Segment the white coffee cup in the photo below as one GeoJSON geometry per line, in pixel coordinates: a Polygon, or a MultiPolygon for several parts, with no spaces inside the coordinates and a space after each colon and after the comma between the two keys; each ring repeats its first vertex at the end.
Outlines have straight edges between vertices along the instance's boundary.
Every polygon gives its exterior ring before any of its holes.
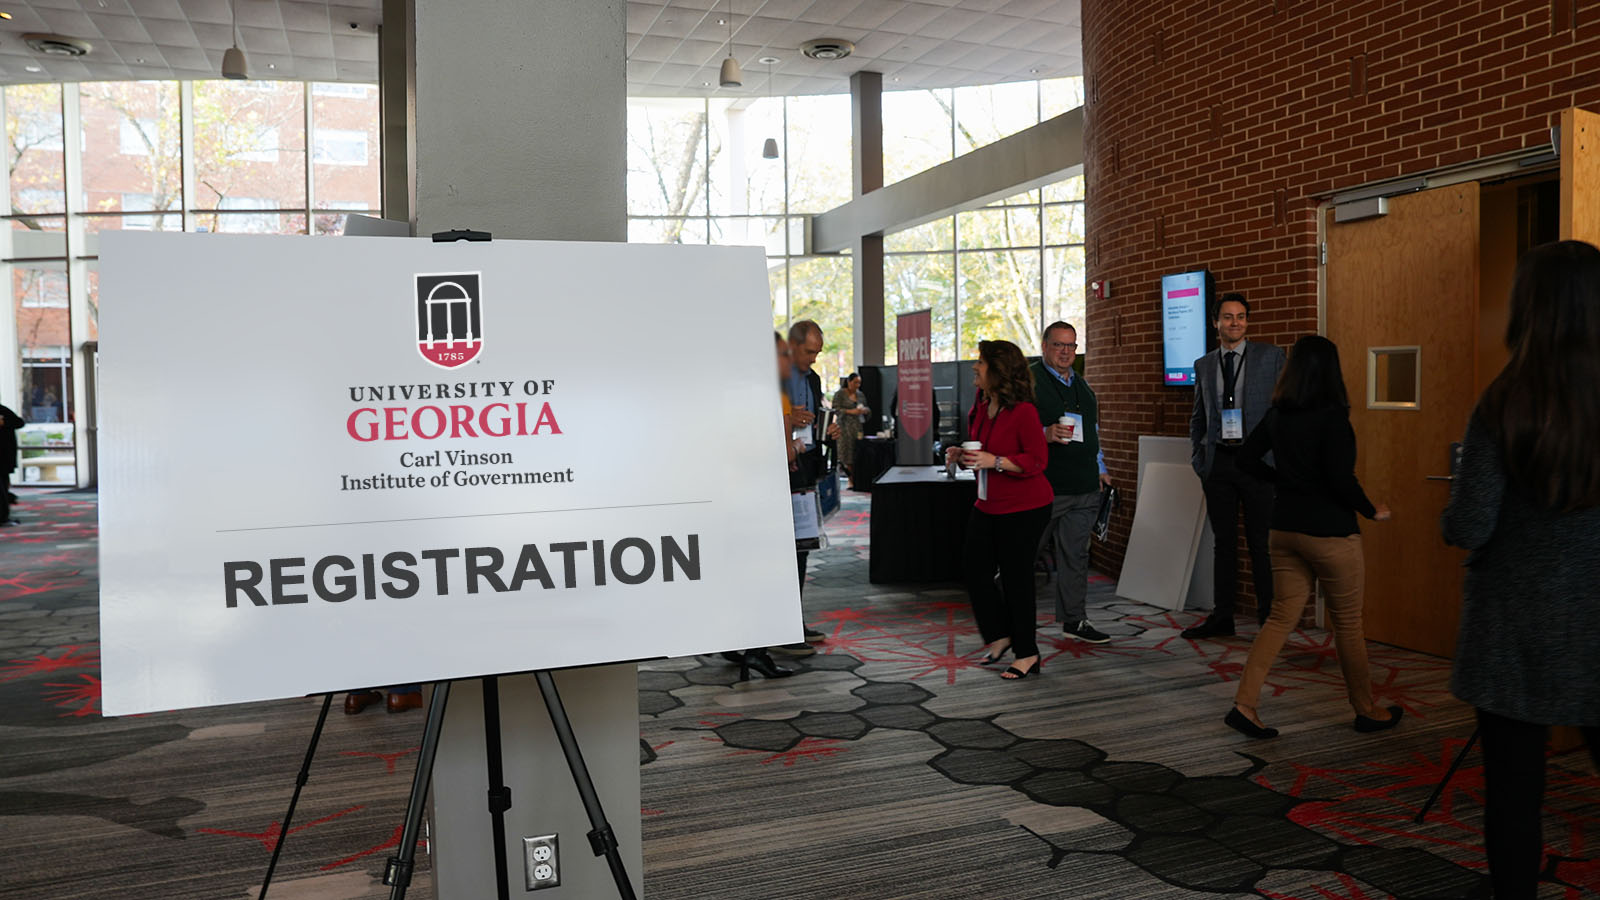
{"type": "Polygon", "coordinates": [[[971,454],[981,451],[983,446],[981,441],[966,441],[961,444],[963,464],[965,464],[965,457],[971,454]]]}
{"type": "Polygon", "coordinates": [[[1068,429],[1068,436],[1059,440],[1058,442],[1065,443],[1071,443],[1073,439],[1073,432],[1076,423],[1074,418],[1068,414],[1063,414],[1058,421],[1058,425],[1068,429]]]}

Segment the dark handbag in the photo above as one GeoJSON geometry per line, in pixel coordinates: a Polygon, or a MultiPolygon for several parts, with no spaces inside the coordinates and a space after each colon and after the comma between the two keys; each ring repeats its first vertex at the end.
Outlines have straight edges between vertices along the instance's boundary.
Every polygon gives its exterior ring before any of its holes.
{"type": "Polygon", "coordinates": [[[1099,508],[1093,529],[1093,534],[1096,539],[1103,542],[1107,539],[1112,515],[1119,503],[1119,493],[1114,486],[1107,485],[1102,488],[1099,508]]]}
{"type": "Polygon", "coordinates": [[[824,471],[823,477],[816,485],[821,516],[824,522],[840,509],[841,501],[841,494],[836,469],[830,468],[824,471]]]}

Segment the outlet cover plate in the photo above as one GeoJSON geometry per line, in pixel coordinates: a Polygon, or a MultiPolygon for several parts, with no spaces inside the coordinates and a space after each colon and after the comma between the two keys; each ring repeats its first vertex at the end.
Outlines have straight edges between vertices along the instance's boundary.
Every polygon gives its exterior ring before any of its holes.
{"type": "Polygon", "coordinates": [[[525,869],[525,882],[526,890],[531,891],[560,886],[560,872],[557,834],[523,837],[525,869]]]}

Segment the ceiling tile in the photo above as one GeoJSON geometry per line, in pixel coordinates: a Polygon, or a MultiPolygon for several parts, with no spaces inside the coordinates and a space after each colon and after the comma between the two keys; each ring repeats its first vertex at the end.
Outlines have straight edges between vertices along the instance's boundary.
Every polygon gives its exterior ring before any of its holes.
{"type": "Polygon", "coordinates": [[[878,28],[899,12],[906,3],[887,0],[861,0],[858,6],[839,19],[841,25],[870,31],[878,28]]]}
{"type": "Polygon", "coordinates": [[[137,17],[101,15],[94,18],[94,24],[101,36],[114,41],[149,41],[150,37],[137,17]]]}
{"type": "Polygon", "coordinates": [[[49,31],[59,35],[91,39],[99,33],[89,16],[79,10],[63,10],[52,9],[38,11],[49,31]]]}
{"type": "Polygon", "coordinates": [[[328,9],[320,4],[296,3],[283,3],[279,4],[283,27],[292,30],[325,32],[329,30],[331,21],[328,9]]]}
{"type": "Polygon", "coordinates": [[[277,0],[232,0],[236,4],[237,22],[241,28],[247,26],[281,29],[284,25],[277,0]]]}
{"type": "Polygon", "coordinates": [[[285,33],[280,29],[254,28],[241,25],[238,30],[241,47],[250,52],[280,54],[289,54],[289,45],[285,33]]]}
{"type": "Polygon", "coordinates": [[[155,17],[167,19],[182,19],[184,15],[183,10],[177,0],[126,0],[129,7],[137,14],[142,17],[155,17]]]}
{"type": "Polygon", "coordinates": [[[142,20],[142,26],[153,42],[162,45],[197,45],[194,31],[187,21],[148,18],[142,20]]]}

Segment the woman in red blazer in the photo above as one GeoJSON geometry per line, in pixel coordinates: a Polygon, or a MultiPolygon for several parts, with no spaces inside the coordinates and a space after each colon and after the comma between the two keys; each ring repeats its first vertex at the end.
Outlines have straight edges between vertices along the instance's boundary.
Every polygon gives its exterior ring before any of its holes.
{"type": "Polygon", "coordinates": [[[964,451],[959,446],[947,449],[947,462],[960,457],[962,465],[979,471],[979,498],[968,520],[964,549],[964,567],[971,603],[988,653],[984,664],[997,663],[1009,649],[1016,658],[1001,678],[1019,680],[1041,668],[1035,636],[1036,612],[1032,562],[1050,518],[1054,492],[1044,475],[1048,451],[1034,403],[1033,380],[1020,348],[1007,341],[982,341],[974,370],[980,397],[969,415],[968,440],[981,442],[982,450],[964,451]],[[997,568],[1001,578],[998,588],[994,580],[997,568]]]}

